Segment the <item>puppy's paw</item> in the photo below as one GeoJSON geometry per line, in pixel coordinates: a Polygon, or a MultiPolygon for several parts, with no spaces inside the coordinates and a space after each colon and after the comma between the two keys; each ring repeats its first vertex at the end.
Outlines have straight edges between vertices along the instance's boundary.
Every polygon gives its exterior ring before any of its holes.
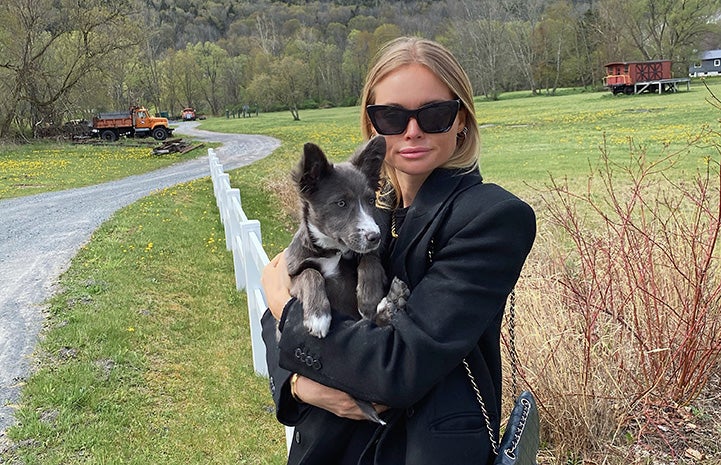
{"type": "Polygon", "coordinates": [[[380,326],[386,325],[390,322],[391,316],[397,312],[396,308],[393,304],[387,297],[383,297],[383,299],[379,302],[377,306],[375,319],[375,323],[380,326]]]}
{"type": "Polygon", "coordinates": [[[406,283],[401,280],[397,277],[394,277],[391,283],[387,298],[392,301],[399,311],[400,310],[404,309],[408,298],[410,294],[410,291],[406,283]]]}
{"type": "Polygon", "coordinates": [[[330,314],[321,314],[319,315],[309,315],[304,317],[304,326],[310,333],[312,335],[319,338],[324,338],[327,334],[329,330],[331,322],[331,318],[330,314]]]}
{"type": "Polygon", "coordinates": [[[377,307],[376,321],[379,325],[388,324],[393,315],[397,312],[404,309],[410,292],[407,286],[403,281],[396,277],[394,277],[387,295],[380,302],[377,307]]]}

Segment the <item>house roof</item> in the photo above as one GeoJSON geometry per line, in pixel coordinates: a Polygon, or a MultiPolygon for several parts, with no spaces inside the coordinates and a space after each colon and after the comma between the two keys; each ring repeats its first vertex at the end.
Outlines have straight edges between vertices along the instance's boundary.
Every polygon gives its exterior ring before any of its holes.
{"type": "Polygon", "coordinates": [[[717,59],[721,58],[721,50],[708,50],[710,51],[705,51],[701,53],[701,57],[700,55],[701,60],[708,60],[717,59]]]}

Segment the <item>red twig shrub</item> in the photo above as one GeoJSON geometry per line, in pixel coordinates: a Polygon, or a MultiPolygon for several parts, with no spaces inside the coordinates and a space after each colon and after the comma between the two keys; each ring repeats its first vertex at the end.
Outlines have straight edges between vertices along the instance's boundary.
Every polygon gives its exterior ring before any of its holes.
{"type": "MultiPolygon", "coordinates": [[[[704,147],[711,155],[706,158],[705,170],[680,178],[674,165],[688,150],[667,153],[653,159],[629,140],[629,157],[624,163],[613,162],[605,143],[601,150],[601,162],[582,190],[554,179],[541,197],[539,241],[518,289],[519,309],[526,327],[519,332],[524,381],[534,388],[542,408],[547,439],[562,450],[611,452],[618,439],[628,434],[637,439],[656,429],[657,411],[687,405],[697,397],[721,361],[721,259],[717,248],[721,226],[721,180],[718,142],[704,147]]],[[[720,141],[719,135],[706,130],[689,144],[697,148],[710,139],[720,141]]]]}

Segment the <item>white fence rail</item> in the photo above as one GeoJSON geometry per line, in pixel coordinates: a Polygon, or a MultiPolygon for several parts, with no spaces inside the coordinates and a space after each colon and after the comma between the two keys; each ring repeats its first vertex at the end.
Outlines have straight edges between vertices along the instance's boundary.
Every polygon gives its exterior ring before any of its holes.
{"type": "MultiPolygon", "coordinates": [[[[268,376],[265,347],[261,333],[261,318],[267,307],[266,300],[261,287],[260,276],[264,267],[269,261],[267,254],[263,249],[259,221],[248,219],[242,208],[239,188],[231,188],[228,174],[224,173],[222,165],[213,149],[208,149],[209,164],[214,193],[225,233],[226,249],[232,252],[237,291],[246,290],[247,298],[253,365],[255,372],[263,376],[268,376]]],[[[289,447],[293,432],[293,428],[286,427],[286,440],[289,447]]]]}
{"type": "Polygon", "coordinates": [[[209,164],[216,202],[224,228],[226,247],[233,255],[236,285],[237,290],[246,290],[248,297],[248,306],[254,370],[260,375],[268,376],[268,372],[265,358],[265,347],[262,340],[260,320],[267,306],[261,287],[260,278],[262,269],[269,261],[268,257],[262,246],[259,220],[249,220],[242,207],[239,189],[231,188],[228,174],[223,172],[223,167],[213,149],[208,149],[209,164]]]}

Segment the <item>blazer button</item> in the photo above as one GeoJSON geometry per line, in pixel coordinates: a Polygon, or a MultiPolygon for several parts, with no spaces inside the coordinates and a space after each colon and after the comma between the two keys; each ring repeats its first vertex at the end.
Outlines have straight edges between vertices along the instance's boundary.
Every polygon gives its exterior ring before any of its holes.
{"type": "Polygon", "coordinates": [[[322,366],[319,360],[315,360],[312,366],[315,370],[319,370],[323,367],[322,366]]]}
{"type": "Polygon", "coordinates": [[[298,445],[299,444],[301,443],[301,435],[299,431],[295,431],[295,441],[298,445]]]}
{"type": "Polygon", "coordinates": [[[297,348],[294,353],[294,354],[297,359],[301,359],[304,354],[300,348],[297,348]]]}
{"type": "Polygon", "coordinates": [[[314,362],[314,360],[310,355],[305,358],[305,362],[307,366],[312,367],[314,362]]]}

